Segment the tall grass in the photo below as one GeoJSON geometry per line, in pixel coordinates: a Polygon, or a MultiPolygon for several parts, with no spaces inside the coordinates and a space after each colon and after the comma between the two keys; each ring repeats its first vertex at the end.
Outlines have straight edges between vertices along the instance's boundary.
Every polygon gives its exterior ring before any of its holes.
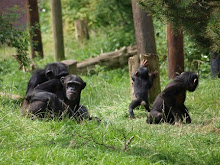
{"type": "MultiPolygon", "coordinates": [[[[174,125],[165,124],[153,125],[146,124],[145,112],[142,108],[135,110],[136,119],[132,120],[128,119],[128,106],[131,100],[129,90],[128,67],[123,69],[107,70],[100,70],[97,74],[91,75],[81,75],[82,79],[88,83],[82,94],[82,98],[81,103],[87,107],[92,116],[96,116],[102,119],[101,124],[94,121],[86,121],[78,124],[69,119],[57,120],[31,120],[20,115],[19,111],[22,100],[17,100],[4,96],[0,96],[0,164],[139,164],[198,164],[211,165],[220,163],[220,117],[219,113],[220,101],[220,79],[200,79],[199,87],[194,93],[187,93],[186,105],[190,111],[192,124],[174,125]],[[126,143],[133,135],[134,138],[123,153],[124,147],[126,143]]],[[[18,70],[18,66],[15,60],[8,58],[0,61],[1,65],[1,74],[0,90],[8,93],[24,95],[27,83],[30,73],[25,73],[18,70]]],[[[161,78],[161,84],[163,89],[168,80],[164,73],[161,78]]],[[[44,59],[42,63],[46,63],[49,59],[44,59]]],[[[162,71],[166,70],[163,66],[162,71]]]]}

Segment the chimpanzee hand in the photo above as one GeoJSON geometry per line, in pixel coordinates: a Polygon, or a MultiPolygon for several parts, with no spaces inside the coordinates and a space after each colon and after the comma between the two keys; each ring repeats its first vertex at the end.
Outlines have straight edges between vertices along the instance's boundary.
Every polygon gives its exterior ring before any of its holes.
{"type": "Polygon", "coordinates": [[[144,67],[147,67],[148,63],[148,60],[144,60],[142,61],[141,61],[140,65],[144,67]]]}
{"type": "Polygon", "coordinates": [[[154,74],[156,77],[158,75],[158,71],[156,70],[151,74],[154,74]]]}

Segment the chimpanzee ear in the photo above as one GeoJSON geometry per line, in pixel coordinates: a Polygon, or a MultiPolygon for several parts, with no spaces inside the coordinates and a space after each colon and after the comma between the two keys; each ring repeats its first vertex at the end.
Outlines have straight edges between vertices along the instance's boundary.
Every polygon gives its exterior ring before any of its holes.
{"type": "Polygon", "coordinates": [[[135,76],[139,77],[139,72],[137,70],[135,73],[135,76]]]}
{"type": "Polygon", "coordinates": [[[194,84],[197,83],[198,79],[199,78],[196,78],[193,80],[194,84]]]}
{"type": "Polygon", "coordinates": [[[60,80],[61,83],[64,84],[64,77],[61,77],[60,80]]]}
{"type": "Polygon", "coordinates": [[[47,70],[45,74],[48,79],[52,79],[53,77],[53,72],[51,70],[47,70]]]}
{"type": "Polygon", "coordinates": [[[83,90],[86,86],[86,82],[83,81],[82,84],[82,88],[83,90]]]}

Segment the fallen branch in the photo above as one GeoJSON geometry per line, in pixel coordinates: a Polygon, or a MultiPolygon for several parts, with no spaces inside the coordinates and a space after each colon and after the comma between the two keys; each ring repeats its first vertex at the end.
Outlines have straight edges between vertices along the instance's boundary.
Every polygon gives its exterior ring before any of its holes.
{"type": "Polygon", "coordinates": [[[132,136],[127,142],[124,147],[123,152],[125,152],[128,146],[132,141],[134,138],[134,136],[132,136]]]}
{"type": "Polygon", "coordinates": [[[103,53],[98,56],[94,58],[92,58],[82,61],[77,64],[77,68],[78,72],[85,72],[89,71],[94,70],[96,65],[105,66],[109,68],[117,68],[122,67],[128,64],[128,58],[132,56],[137,54],[137,51],[136,46],[130,46],[128,47],[124,47],[119,50],[113,51],[114,52],[103,53]]]}

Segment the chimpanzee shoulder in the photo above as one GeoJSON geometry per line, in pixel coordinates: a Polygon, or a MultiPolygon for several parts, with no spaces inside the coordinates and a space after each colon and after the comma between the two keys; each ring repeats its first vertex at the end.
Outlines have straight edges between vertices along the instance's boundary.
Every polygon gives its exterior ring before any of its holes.
{"type": "Polygon", "coordinates": [[[56,63],[51,63],[47,65],[46,65],[44,69],[40,69],[33,73],[28,83],[26,93],[26,97],[30,97],[27,95],[30,95],[34,88],[38,85],[47,81],[51,79],[60,79],[60,78],[69,74],[67,66],[65,64],[58,62],[54,62],[56,63]]]}

